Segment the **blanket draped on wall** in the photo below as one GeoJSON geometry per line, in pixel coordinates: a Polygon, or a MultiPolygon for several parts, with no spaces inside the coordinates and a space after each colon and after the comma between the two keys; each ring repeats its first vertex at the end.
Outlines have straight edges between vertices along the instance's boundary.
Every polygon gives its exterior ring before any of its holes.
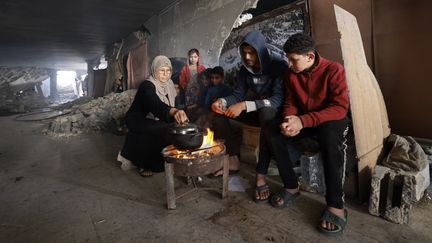
{"type": "Polygon", "coordinates": [[[148,77],[149,73],[148,60],[147,41],[143,41],[142,44],[135,48],[131,49],[128,55],[127,65],[128,81],[128,89],[137,89],[140,84],[143,81],[148,77]]]}

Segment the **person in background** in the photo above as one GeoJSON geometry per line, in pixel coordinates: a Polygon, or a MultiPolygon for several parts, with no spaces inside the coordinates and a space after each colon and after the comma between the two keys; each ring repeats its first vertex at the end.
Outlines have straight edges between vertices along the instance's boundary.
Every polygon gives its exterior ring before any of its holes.
{"type": "MultiPolygon", "coordinates": [[[[232,91],[230,87],[224,84],[224,71],[222,67],[218,66],[217,67],[208,69],[208,74],[210,81],[209,87],[203,100],[202,109],[203,111],[201,117],[196,123],[206,128],[210,128],[214,130],[219,128],[213,128],[212,122],[215,116],[215,113],[211,112],[211,104],[216,100],[221,97],[225,97],[226,96],[231,95],[232,91]]],[[[217,140],[222,137],[218,137],[219,133],[216,136],[217,140]]]]}
{"type": "Polygon", "coordinates": [[[318,141],[323,164],[326,189],[325,195],[327,207],[324,211],[317,228],[322,232],[330,236],[342,233],[346,226],[347,220],[347,212],[344,208],[344,199],[343,186],[345,175],[346,153],[346,136],[348,129],[349,120],[347,116],[349,105],[348,87],[343,66],[340,64],[321,57],[316,50],[313,39],[307,35],[300,33],[291,36],[284,45],[284,50],[289,61],[289,69],[284,78],[286,93],[285,102],[283,108],[283,122],[269,127],[269,140],[275,156],[284,186],[282,190],[271,197],[271,203],[274,207],[281,208],[285,207],[299,195],[299,187],[296,175],[293,168],[292,154],[299,154],[295,145],[303,138],[316,136],[318,141]]]}
{"type": "Polygon", "coordinates": [[[199,106],[204,109],[205,109],[205,102],[208,91],[211,85],[210,74],[212,70],[212,68],[208,68],[201,72],[200,74],[198,78],[199,78],[199,84],[201,88],[199,89],[201,90],[199,98],[199,106]]]}
{"type": "Polygon", "coordinates": [[[190,117],[192,122],[198,118],[198,114],[196,114],[199,109],[199,99],[198,99],[200,92],[201,94],[200,85],[198,79],[200,73],[204,71],[205,67],[199,63],[200,58],[198,49],[193,48],[188,51],[188,64],[184,66],[181,70],[179,77],[179,85],[181,89],[184,93],[185,99],[186,112],[190,117]],[[198,93],[198,98],[196,95],[198,93]]]}
{"type": "Polygon", "coordinates": [[[158,56],[154,58],[151,67],[151,74],[148,79],[142,82],[139,87],[133,102],[126,115],[126,123],[128,131],[124,145],[118,156],[117,160],[122,163],[122,169],[130,169],[132,164],[139,168],[139,174],[145,177],[152,176],[154,172],[160,172],[164,170],[164,165],[161,152],[163,148],[171,144],[168,138],[167,131],[174,121],[180,124],[187,122],[188,118],[185,112],[174,107],[175,103],[176,91],[173,83],[171,79],[172,66],[170,60],[165,56],[158,56]]]}
{"type": "Polygon", "coordinates": [[[238,170],[240,165],[238,158],[241,140],[234,136],[229,123],[228,118],[233,118],[250,125],[261,127],[259,147],[259,156],[256,171],[256,187],[254,199],[258,203],[267,203],[270,195],[270,190],[265,180],[271,157],[271,152],[267,141],[266,128],[270,122],[279,117],[282,102],[284,95],[282,78],[288,64],[280,58],[271,54],[268,49],[265,37],[259,31],[250,31],[243,39],[239,46],[239,51],[243,64],[238,74],[233,94],[216,100],[212,105],[212,110],[220,116],[213,121],[214,126],[220,128],[216,130],[226,140],[227,152],[231,157],[230,166],[231,170],[238,170]]]}
{"type": "Polygon", "coordinates": [[[204,109],[209,110],[211,110],[211,106],[213,102],[220,98],[229,96],[232,92],[231,88],[224,84],[224,71],[222,67],[221,66],[217,66],[210,70],[210,79],[211,85],[208,90],[207,94],[205,98],[204,109]]]}

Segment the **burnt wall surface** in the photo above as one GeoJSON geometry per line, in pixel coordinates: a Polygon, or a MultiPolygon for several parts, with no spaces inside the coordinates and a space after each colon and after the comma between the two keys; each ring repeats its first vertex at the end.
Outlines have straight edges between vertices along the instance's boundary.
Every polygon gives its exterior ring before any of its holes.
{"type": "Polygon", "coordinates": [[[149,55],[150,59],[157,55],[161,54],[170,57],[186,57],[188,49],[195,48],[200,49],[201,57],[201,62],[207,67],[212,67],[218,65],[220,52],[225,40],[229,35],[236,20],[243,11],[256,6],[257,0],[223,0],[215,1],[193,0],[183,0],[172,5],[146,22],[145,26],[150,30],[151,34],[149,38],[149,55]]]}

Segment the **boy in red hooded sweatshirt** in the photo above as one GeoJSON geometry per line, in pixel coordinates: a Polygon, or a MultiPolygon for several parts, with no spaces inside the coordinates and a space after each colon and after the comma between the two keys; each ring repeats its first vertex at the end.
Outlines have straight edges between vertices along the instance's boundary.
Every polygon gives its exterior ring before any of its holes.
{"type": "Polygon", "coordinates": [[[349,105],[348,90],[344,69],[342,65],[319,56],[315,48],[314,42],[310,36],[303,34],[295,34],[288,39],[283,47],[289,62],[289,69],[284,76],[285,92],[285,102],[283,108],[283,122],[277,126],[273,126],[269,132],[269,140],[275,156],[284,186],[283,190],[273,195],[270,203],[277,208],[285,207],[299,195],[299,189],[296,176],[293,167],[293,162],[292,158],[295,153],[295,144],[299,139],[312,136],[317,137],[322,157],[326,187],[326,196],[327,207],[318,225],[318,229],[324,234],[341,234],[346,225],[347,212],[344,208],[343,191],[345,168],[346,152],[345,137],[348,130],[349,121],[347,114],[349,105]]]}

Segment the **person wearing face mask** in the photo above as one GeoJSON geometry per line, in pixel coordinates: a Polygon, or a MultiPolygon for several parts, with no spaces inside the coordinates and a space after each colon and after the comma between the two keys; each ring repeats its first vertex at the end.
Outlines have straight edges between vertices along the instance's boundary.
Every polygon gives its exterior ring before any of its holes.
{"type": "Polygon", "coordinates": [[[179,85],[181,90],[184,94],[185,99],[184,102],[186,109],[187,113],[194,122],[199,115],[195,113],[197,113],[200,107],[199,98],[201,96],[202,88],[198,79],[201,73],[205,71],[205,67],[199,63],[200,57],[198,49],[193,48],[188,51],[188,64],[184,66],[181,70],[179,77],[179,85]]]}
{"type": "Polygon", "coordinates": [[[119,154],[118,159],[122,164],[122,169],[127,169],[131,168],[131,163],[139,169],[139,173],[145,177],[153,175],[153,172],[160,172],[164,170],[164,165],[161,153],[162,149],[170,144],[168,137],[167,131],[171,123],[174,121],[180,124],[187,122],[188,118],[185,112],[174,107],[175,103],[176,92],[173,81],[171,80],[172,68],[170,60],[165,56],[158,56],[154,58],[151,67],[151,74],[148,79],[142,82],[139,87],[133,102],[126,115],[126,123],[128,130],[123,148],[119,154]]]}
{"type": "Polygon", "coordinates": [[[346,136],[350,120],[347,116],[349,104],[348,88],[344,69],[341,64],[328,60],[320,56],[316,50],[313,39],[307,35],[300,33],[292,36],[285,43],[284,50],[289,61],[289,70],[284,77],[286,95],[283,107],[283,121],[270,129],[269,138],[284,186],[282,190],[271,197],[271,204],[275,207],[280,208],[285,207],[299,195],[299,187],[296,175],[293,169],[293,155],[298,154],[298,145],[302,138],[316,136],[318,141],[323,164],[326,189],[325,195],[327,206],[317,226],[322,233],[333,235],[342,233],[346,225],[347,219],[347,212],[344,208],[344,197],[343,188],[346,158],[346,136]]]}

